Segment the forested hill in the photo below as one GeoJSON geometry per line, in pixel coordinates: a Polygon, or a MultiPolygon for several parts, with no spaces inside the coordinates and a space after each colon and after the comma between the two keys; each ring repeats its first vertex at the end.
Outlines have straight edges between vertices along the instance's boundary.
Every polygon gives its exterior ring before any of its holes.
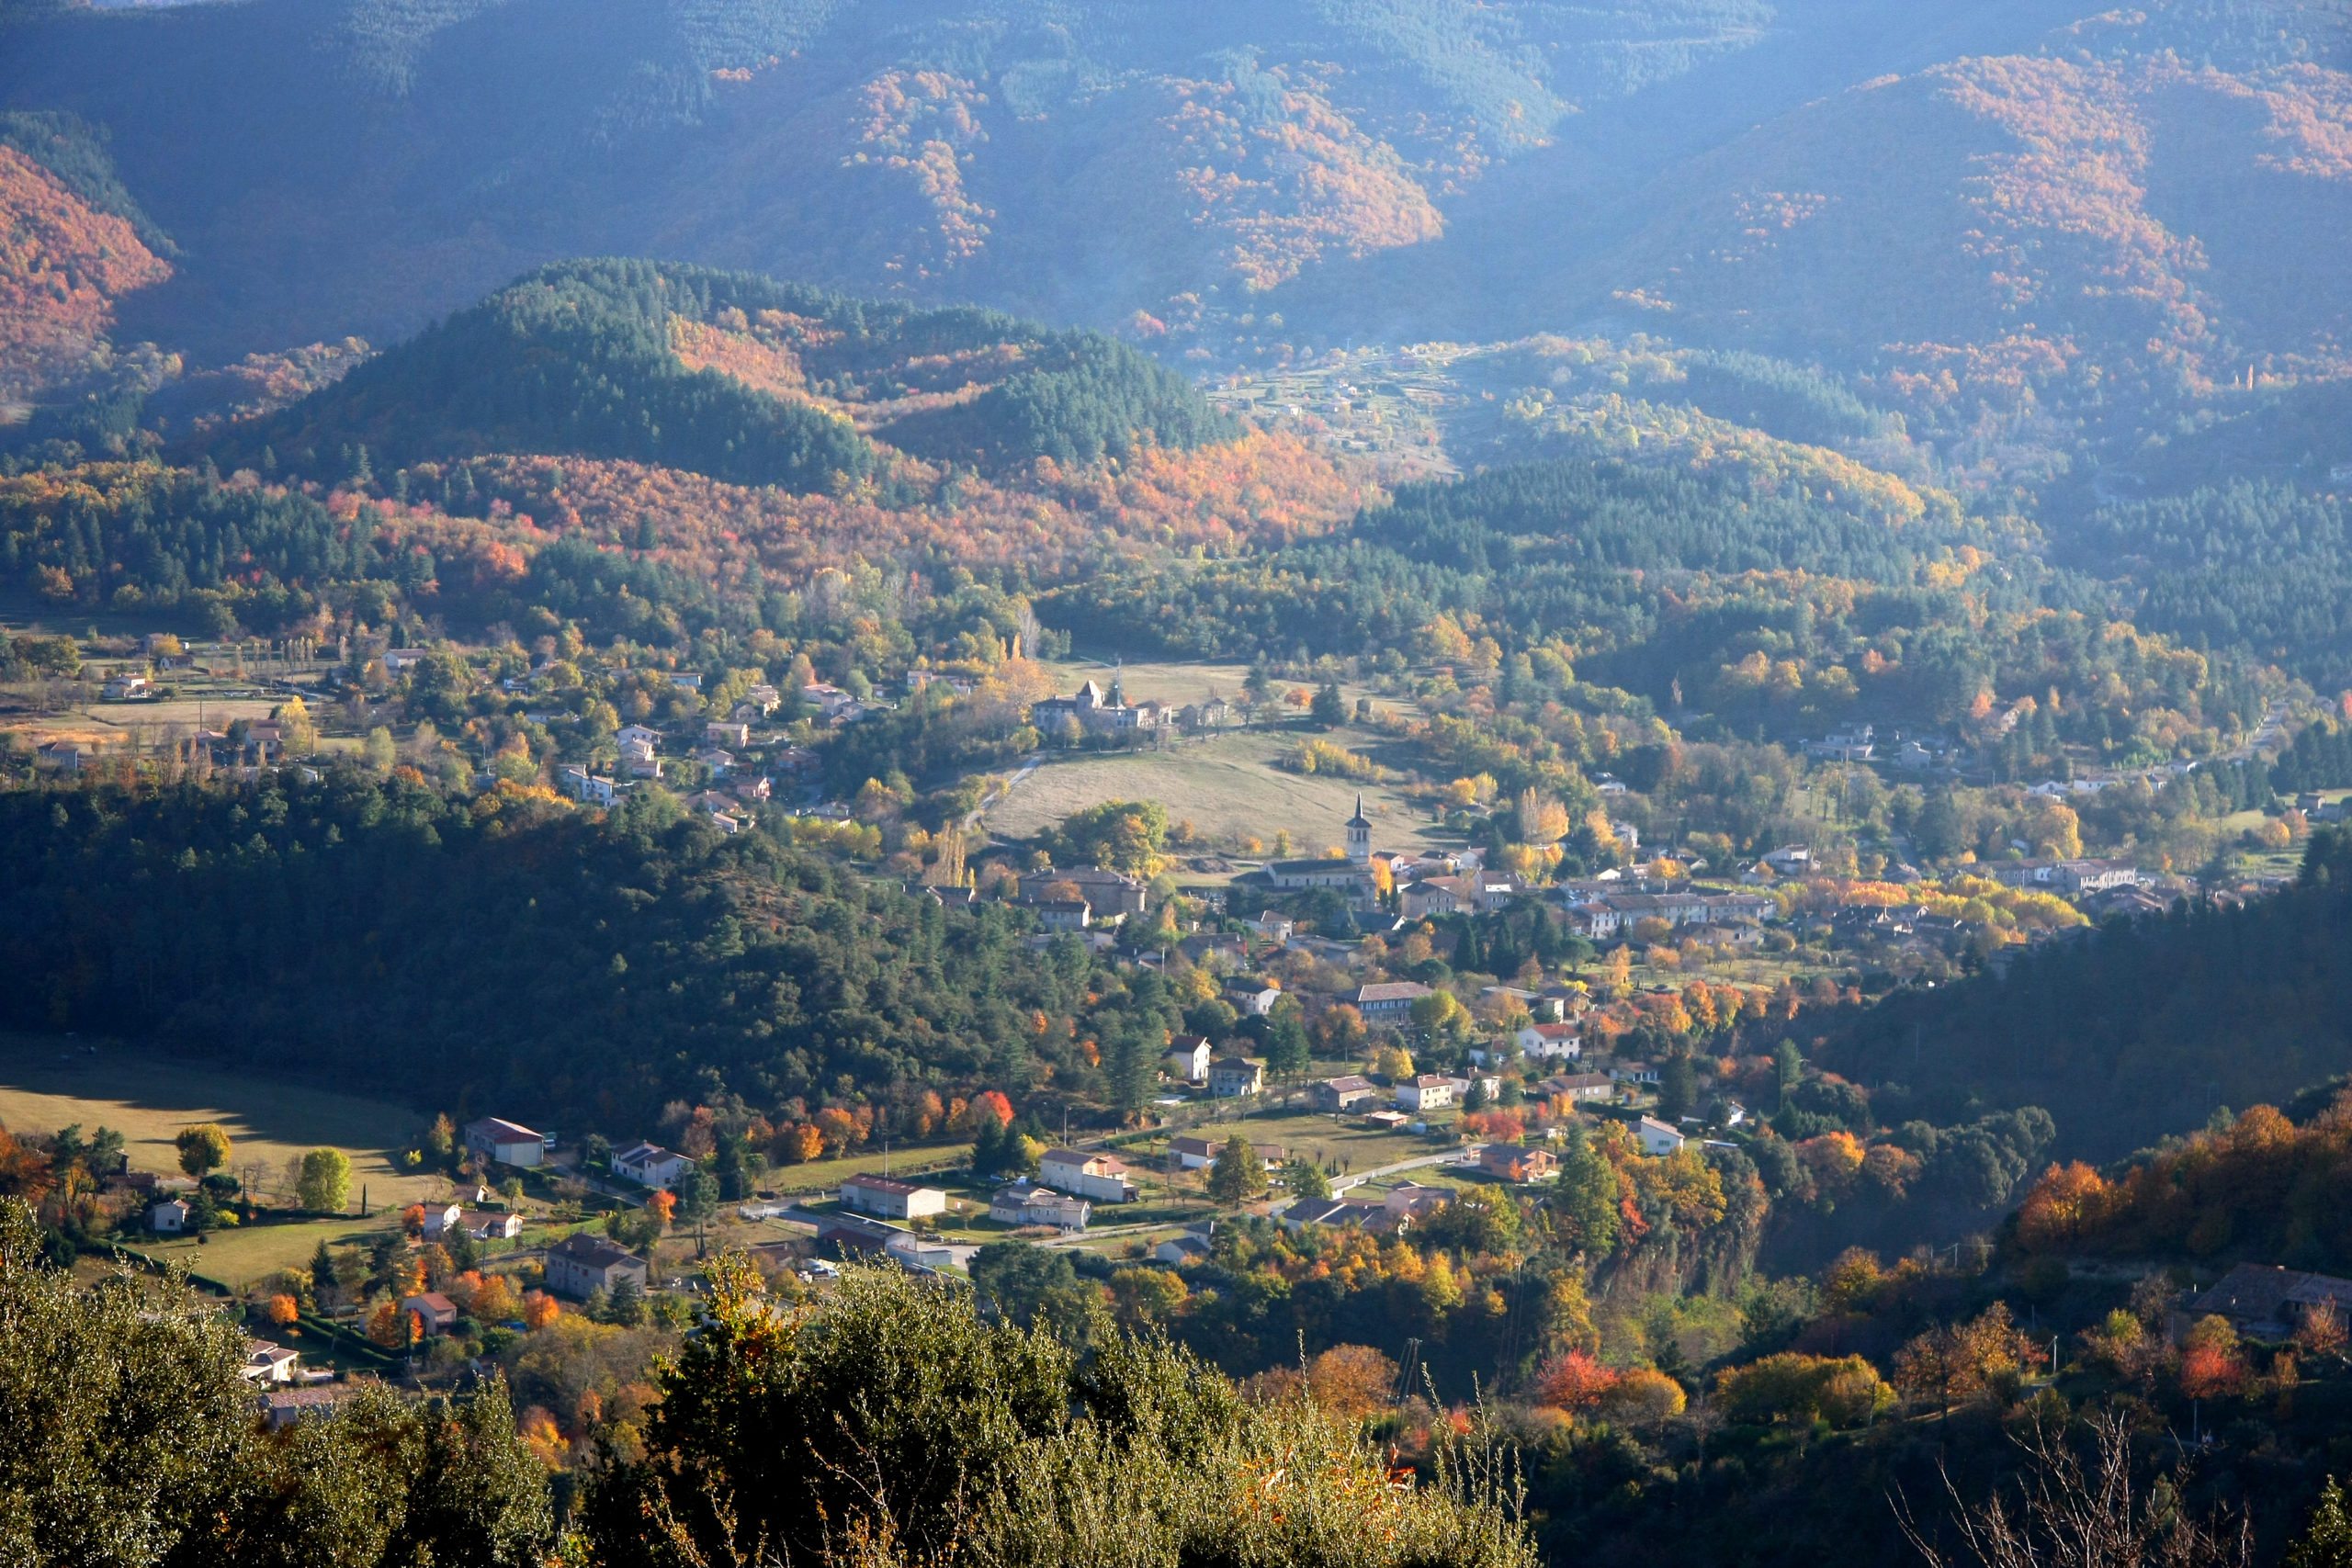
{"type": "Polygon", "coordinates": [[[1177,1021],[1157,977],[1117,978],[1081,951],[1028,952],[1011,916],[947,911],[755,832],[725,837],[665,796],[639,796],[599,825],[536,790],[450,799],[415,782],[377,781],[337,769],[312,784],[285,773],[250,788],[0,793],[0,873],[23,915],[0,923],[0,971],[25,978],[0,1000],[0,1021],[14,1028],[67,1027],[173,1042],[174,1049],[256,1070],[317,1074],[440,1104],[572,1121],[650,1119],[667,1100],[738,1094],[760,1105],[828,1095],[848,1081],[869,1090],[883,1119],[921,1117],[922,1096],[1085,1070],[1076,1040],[1177,1021]],[[1088,1015],[1068,1043],[1034,1034],[1038,1012],[1088,1015]]]}
{"type": "Polygon", "coordinates": [[[1146,444],[1186,447],[1237,433],[1186,381],[1127,346],[1088,333],[1057,333],[994,311],[872,303],[747,274],[637,261],[586,261],[543,268],[424,332],[286,410],[226,432],[206,449],[222,468],[287,466],[307,476],[342,480],[361,465],[401,466],[503,453],[618,459],[695,472],[734,483],[822,492],[870,474],[884,458],[876,443],[922,457],[996,470],[1044,458],[1080,465],[1146,444]]]}
{"type": "Polygon", "coordinates": [[[213,6],[25,6],[0,10],[0,111],[74,114],[106,141],[127,192],[187,253],[176,277],[140,301],[126,332],[209,363],[353,334],[388,342],[532,266],[577,254],[660,254],[787,274],[861,294],[978,300],[1250,359],[1306,342],[1481,340],[1552,330],[1657,331],[1709,350],[1758,349],[1879,379],[1919,433],[1932,421],[1990,452],[2081,421],[2112,457],[2244,383],[2343,374],[2352,167],[2340,139],[2350,51],[2341,6],[2310,0],[2165,0],[2124,8],[2076,0],[1934,8],[1889,0],[1271,0],[1249,6],[1018,0],[695,0],[650,7],[626,0],[252,0],[213,6]]]}
{"type": "MultiPolygon", "coordinates": [[[[1905,992],[1851,1019],[1816,1048],[1819,1065],[1868,1085],[1907,1085],[1913,1111],[1937,1121],[1977,1106],[2041,1104],[2056,1118],[2061,1156],[2108,1160],[2206,1121],[2216,1109],[2283,1102],[2309,1086],[2352,1071],[2352,1027],[2342,1003],[2342,976],[2352,970],[2352,836],[2324,829],[2314,835],[2298,886],[2238,909],[2181,908],[2168,919],[2120,926],[2022,954],[2004,976],[1988,974],[1935,990],[1905,992]]],[[[1882,1089],[1877,1103],[1899,1103],[1882,1089]]]]}

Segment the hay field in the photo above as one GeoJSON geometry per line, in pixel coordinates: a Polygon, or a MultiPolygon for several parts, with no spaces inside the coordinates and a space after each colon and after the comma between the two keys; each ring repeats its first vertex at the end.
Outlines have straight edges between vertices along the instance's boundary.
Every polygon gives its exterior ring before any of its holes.
{"type": "MultiPolygon", "coordinates": [[[[1290,750],[1296,736],[1282,732],[1249,731],[1178,743],[1161,751],[1046,753],[1041,764],[987,814],[989,829],[1007,838],[1026,838],[1085,807],[1111,800],[1154,800],[1165,805],[1171,823],[1190,820],[1199,834],[1234,850],[1253,837],[1271,850],[1278,830],[1291,833],[1295,854],[1312,855],[1343,842],[1343,822],[1352,814],[1359,787],[1374,826],[1374,844],[1383,850],[1419,843],[1430,827],[1426,813],[1386,786],[1292,773],[1274,766],[1274,760],[1290,750]]],[[[1370,742],[1342,728],[1329,739],[1355,750],[1370,742]]]]}
{"type": "Polygon", "coordinates": [[[394,1162],[401,1149],[413,1146],[427,1117],[394,1104],[220,1069],[142,1056],[112,1045],[72,1038],[0,1035],[0,1123],[14,1131],[48,1132],[76,1122],[87,1132],[103,1123],[125,1134],[131,1168],[178,1174],[175,1137],[180,1129],[196,1122],[218,1122],[233,1141],[230,1172],[242,1178],[254,1166],[263,1190],[276,1192],[288,1159],[319,1146],[339,1147],[352,1161],[354,1202],[364,1184],[373,1206],[419,1201],[433,1190],[436,1178],[402,1171],[394,1162]]]}

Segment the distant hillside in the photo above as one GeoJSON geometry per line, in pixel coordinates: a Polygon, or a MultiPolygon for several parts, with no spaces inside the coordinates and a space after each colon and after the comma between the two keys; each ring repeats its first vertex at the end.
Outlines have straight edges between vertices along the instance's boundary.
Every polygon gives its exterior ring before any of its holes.
{"type": "Polygon", "coordinates": [[[18,140],[33,141],[22,126],[0,122],[0,400],[28,395],[80,371],[105,342],[123,296],[168,279],[173,269],[141,241],[133,220],[95,204],[17,146],[18,140]]]}
{"type": "Polygon", "coordinates": [[[382,355],[278,413],[229,430],[208,448],[224,468],[284,464],[311,476],[340,480],[366,463],[389,468],[503,454],[609,458],[684,470],[734,483],[817,493],[869,475],[885,457],[877,441],[916,456],[999,470],[1046,457],[1074,466],[1129,453],[1138,443],[1182,448],[1238,433],[1186,382],[1130,348],[1088,333],[1054,333],[991,311],[876,305],[748,275],[640,262],[582,262],[543,269],[382,355]]]}
{"type": "Polygon", "coordinates": [[[1311,266],[1436,239],[1447,202],[1544,145],[1576,117],[1750,48],[1774,20],[1767,0],[1610,0],[1571,7],[1539,0],[1274,0],[1256,6],[1137,6],[1115,0],[900,0],[883,7],[818,0],[251,0],[240,5],[27,13],[0,53],[0,107],[70,108],[110,130],[131,187],[188,250],[194,275],[165,312],[208,358],[356,333],[383,342],[537,264],[577,254],[673,254],[922,299],[976,298],[1104,325],[1144,310],[1172,323],[1220,293],[1241,302],[1311,266]]]}
{"type": "Polygon", "coordinates": [[[2202,1124],[2216,1108],[2284,1102],[2305,1087],[2352,1071],[2352,1032],[2342,1006],[2340,979],[2352,965],[2352,840],[2324,829],[2314,837],[2299,886],[2235,911],[2192,910],[2044,946],[2020,957],[2006,976],[1985,975],[1931,991],[1907,991],[1853,1017],[1815,1049],[1819,1065],[1870,1086],[1905,1085],[1910,1096],[1880,1090],[1890,1120],[1916,1113],[1936,1121],[1993,1106],[2043,1105],[2057,1119],[2060,1156],[2111,1160],[2180,1129],[2202,1124]]]}
{"type": "Polygon", "coordinates": [[[182,609],[260,628],[293,626],[341,593],[485,626],[554,607],[605,634],[666,639],[712,626],[794,623],[786,587],[870,567],[946,577],[966,569],[1035,584],[1098,574],[1111,561],[1196,549],[1224,559],[1329,533],[1363,504],[1365,481],[1296,437],[1252,431],[1210,408],[1195,386],[1132,348],[1089,333],[1054,331],[994,311],[868,302],[743,274],[645,262],[592,260],[543,269],[377,356],[356,339],[271,355],[107,400],[77,422],[45,410],[23,438],[78,441],[85,458],[0,477],[0,586],[62,604],[182,609]],[[168,460],[127,442],[142,410],[183,432],[168,460]]]}
{"type": "Polygon", "coordinates": [[[2230,28],[2174,5],[2137,19],[2119,12],[2052,32],[2038,51],[1968,58],[1861,84],[1775,119],[1682,165],[1649,190],[1639,222],[1623,243],[1569,257],[1550,295],[1682,339],[1798,352],[1870,373],[1878,389],[1917,417],[2005,440],[2007,467],[2040,462],[2052,412],[2086,416],[2094,442],[2117,415],[2218,395],[2242,378],[2346,374],[2352,323],[2352,159],[2343,137],[2352,78],[2312,56],[2334,39],[2322,7],[2276,6],[2270,52],[2229,50],[2230,28]],[[2193,36],[2208,45],[2184,56],[2165,52],[2193,36]]]}
{"type": "MultiPolygon", "coordinates": [[[[1707,355],[1699,407],[1745,423],[1747,354],[1827,370],[1870,414],[1899,417],[1947,489],[2061,490],[2288,388],[2352,375],[2352,46],[2342,6],[2321,0],[2029,0],[1924,10],[1894,0],[1265,0],[1261,5],[1138,6],[1128,0],[250,0],[218,6],[18,8],[0,53],[0,110],[85,128],[129,206],[185,249],[174,278],[116,306],[122,332],[212,366],[307,343],[396,341],[536,267],[579,254],[664,255],[920,304],[966,299],[1110,331],[1225,367],[1338,344],[1649,333],[1707,355]]],[[[906,446],[989,463],[1020,458],[954,418],[927,417],[899,433],[906,446]]],[[[851,472],[849,451],[736,452],[729,472],[851,472]]],[[[695,408],[723,447],[761,423],[730,405],[695,408]]],[[[1045,406],[1008,388],[1005,418],[1045,406]]]]}
{"type": "Polygon", "coordinates": [[[164,257],[177,256],[177,247],[146,213],[121,183],[107,148],[104,133],[72,115],[51,112],[0,112],[0,145],[9,146],[32,160],[86,206],[129,222],[144,245],[164,257]]]}

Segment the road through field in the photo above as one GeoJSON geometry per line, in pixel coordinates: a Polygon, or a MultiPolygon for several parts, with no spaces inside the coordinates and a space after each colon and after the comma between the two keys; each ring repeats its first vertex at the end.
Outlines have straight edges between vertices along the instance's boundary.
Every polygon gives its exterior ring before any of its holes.
{"type": "Polygon", "coordinates": [[[970,811],[963,820],[962,827],[967,832],[975,829],[989,809],[1002,801],[1037,769],[1044,760],[1044,754],[1039,752],[1029,755],[1001,789],[984,799],[970,811]]]}

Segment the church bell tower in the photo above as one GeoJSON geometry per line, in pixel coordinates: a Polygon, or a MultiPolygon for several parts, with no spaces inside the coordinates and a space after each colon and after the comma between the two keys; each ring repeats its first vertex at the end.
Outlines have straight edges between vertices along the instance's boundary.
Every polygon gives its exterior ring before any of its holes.
{"type": "Polygon", "coordinates": [[[1371,825],[1365,815],[1362,796],[1359,793],[1354,815],[1345,823],[1347,857],[1356,866],[1368,866],[1371,859],[1371,825]]]}

